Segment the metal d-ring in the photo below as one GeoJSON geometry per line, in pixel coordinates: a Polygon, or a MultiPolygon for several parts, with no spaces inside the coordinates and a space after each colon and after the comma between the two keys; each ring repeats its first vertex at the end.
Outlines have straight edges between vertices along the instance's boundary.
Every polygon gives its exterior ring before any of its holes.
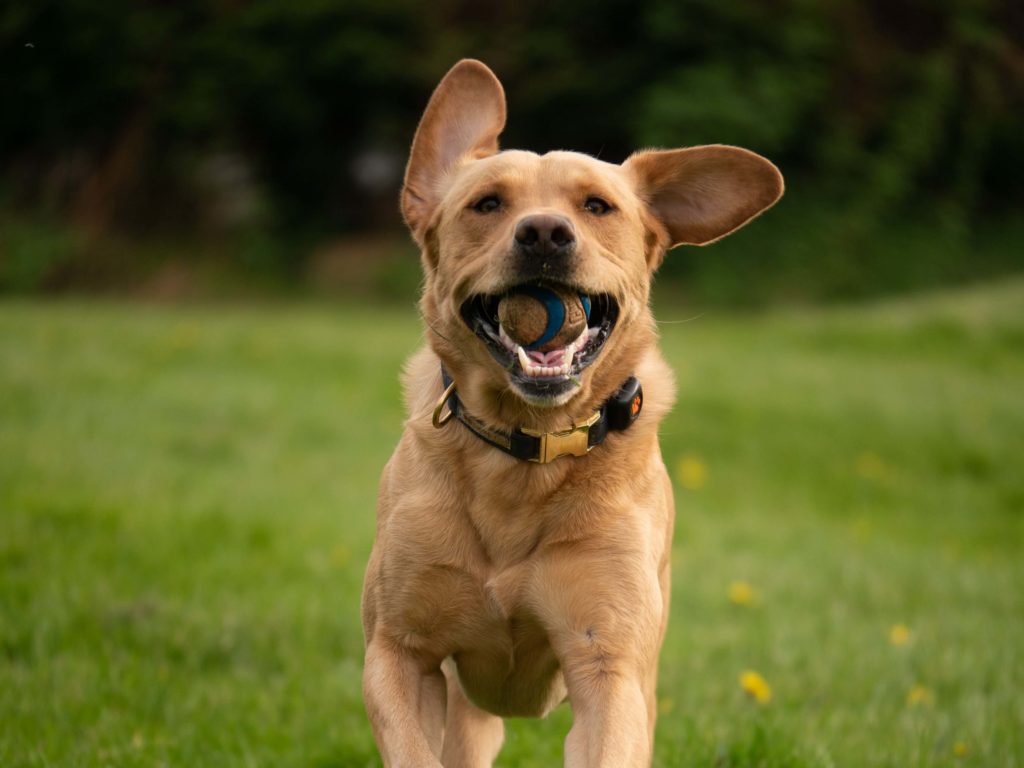
{"type": "Polygon", "coordinates": [[[446,415],[442,417],[441,413],[449,399],[455,391],[456,385],[454,380],[445,390],[436,404],[433,410],[432,419],[432,423],[435,428],[440,428],[446,425],[454,415],[450,408],[446,415]]]}

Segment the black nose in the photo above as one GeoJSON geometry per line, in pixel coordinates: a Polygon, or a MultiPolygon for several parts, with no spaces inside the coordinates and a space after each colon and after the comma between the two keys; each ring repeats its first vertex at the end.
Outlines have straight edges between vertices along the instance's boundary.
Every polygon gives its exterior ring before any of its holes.
{"type": "Polygon", "coordinates": [[[573,224],[570,220],[562,216],[547,214],[537,214],[523,218],[516,226],[514,236],[516,247],[523,253],[533,256],[567,255],[574,249],[576,240],[573,224]]]}

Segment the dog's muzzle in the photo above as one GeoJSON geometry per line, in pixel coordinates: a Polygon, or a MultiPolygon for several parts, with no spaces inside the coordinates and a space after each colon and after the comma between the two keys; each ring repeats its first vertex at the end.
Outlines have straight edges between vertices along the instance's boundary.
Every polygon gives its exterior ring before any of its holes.
{"type": "MultiPolygon", "coordinates": [[[[578,386],[580,376],[585,368],[594,362],[615,327],[619,312],[618,303],[608,294],[589,295],[590,312],[587,324],[579,336],[560,348],[546,351],[529,350],[512,340],[498,319],[498,305],[504,295],[523,286],[515,286],[500,294],[478,294],[470,297],[461,307],[461,315],[465,323],[483,342],[493,357],[508,373],[511,382],[529,400],[539,404],[556,399],[578,386]]],[[[557,286],[562,289],[583,292],[572,286],[557,286]]]]}

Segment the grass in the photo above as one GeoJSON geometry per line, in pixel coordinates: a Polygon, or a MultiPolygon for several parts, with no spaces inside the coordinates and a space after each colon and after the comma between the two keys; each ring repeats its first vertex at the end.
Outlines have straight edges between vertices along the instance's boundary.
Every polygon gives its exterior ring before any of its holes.
{"type": "MultiPolygon", "coordinates": [[[[118,303],[0,303],[0,766],[305,766],[319,768],[379,765],[360,698],[361,643],[357,597],[372,534],[376,478],[402,425],[395,374],[420,333],[413,310],[291,305],[173,307],[118,303]]],[[[664,347],[679,376],[680,403],[663,430],[663,453],[678,482],[673,612],[662,660],[657,766],[1021,766],[1024,752],[1024,279],[998,285],[853,308],[689,317],[687,309],[659,303],[664,347]],[[748,668],[765,677],[772,699],[762,705],[742,692],[738,678],[748,668]]],[[[546,722],[513,721],[499,764],[508,768],[557,765],[571,714],[565,706],[546,722]]]]}

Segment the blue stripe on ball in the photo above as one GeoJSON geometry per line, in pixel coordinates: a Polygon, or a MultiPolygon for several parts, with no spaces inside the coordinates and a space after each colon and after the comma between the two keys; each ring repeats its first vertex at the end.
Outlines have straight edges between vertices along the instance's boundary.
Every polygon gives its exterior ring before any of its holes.
{"type": "Polygon", "coordinates": [[[587,321],[589,321],[591,310],[591,301],[589,296],[580,293],[578,295],[584,310],[584,315],[587,321]]]}
{"type": "Polygon", "coordinates": [[[565,321],[565,307],[560,297],[550,289],[542,286],[524,286],[517,291],[528,295],[545,305],[547,317],[547,323],[541,336],[529,345],[524,345],[524,349],[532,350],[537,349],[552,340],[561,329],[565,321]]]}

